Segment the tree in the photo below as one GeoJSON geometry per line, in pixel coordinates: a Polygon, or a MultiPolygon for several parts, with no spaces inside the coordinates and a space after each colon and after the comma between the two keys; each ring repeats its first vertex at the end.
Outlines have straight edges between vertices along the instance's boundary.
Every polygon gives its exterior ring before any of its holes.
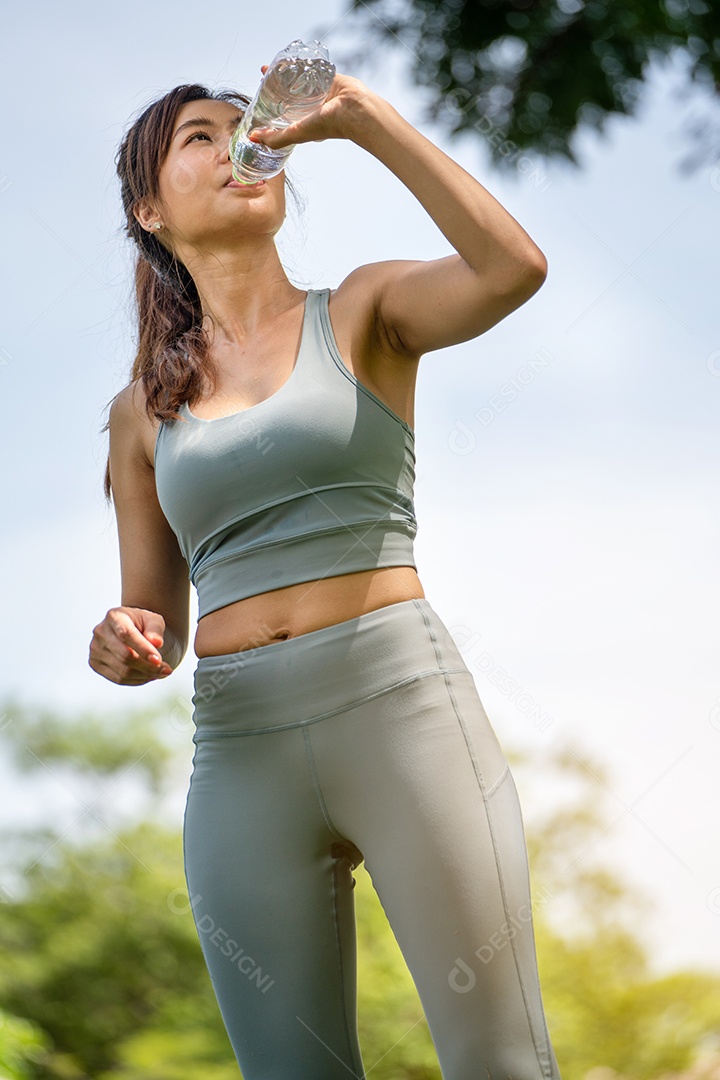
{"type": "Polygon", "coordinates": [[[176,722],[178,709],[171,700],[165,708],[104,716],[74,714],[71,718],[11,702],[4,705],[2,733],[19,773],[34,775],[36,784],[51,775],[57,789],[44,795],[48,824],[4,831],[2,900],[0,927],[0,1008],[31,1021],[43,1044],[14,1055],[24,1063],[17,1080],[99,1080],[107,1072],[115,1080],[236,1080],[239,1074],[202,957],[185,889],[181,836],[176,825],[166,826],[162,798],[178,780],[187,744],[177,736],[188,724],[176,722]],[[68,815],[53,806],[53,799],[70,791],[77,798],[68,815]]]}
{"type": "MultiPolygon", "coordinates": [[[[337,56],[336,63],[352,72],[379,60],[383,47],[402,47],[410,76],[416,85],[429,90],[426,119],[442,121],[453,137],[465,133],[485,138],[495,165],[508,168],[525,152],[578,162],[572,142],[578,132],[590,129],[602,131],[609,116],[635,113],[649,64],[679,53],[686,59],[688,83],[703,88],[716,111],[720,86],[720,6],[707,0],[662,0],[656,4],[638,0],[487,0],[352,0],[349,10],[360,31],[355,37],[364,43],[337,56]]],[[[700,153],[681,162],[686,172],[720,153],[720,128],[716,120],[700,119],[689,129],[700,153]]]]}

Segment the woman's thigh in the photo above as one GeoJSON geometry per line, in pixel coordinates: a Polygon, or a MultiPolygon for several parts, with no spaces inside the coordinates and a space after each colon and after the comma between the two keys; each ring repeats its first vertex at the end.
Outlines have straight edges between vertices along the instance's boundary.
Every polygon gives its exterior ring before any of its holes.
{"type": "Polygon", "coordinates": [[[504,754],[484,710],[473,679],[444,626],[427,608],[428,626],[415,626],[419,637],[428,632],[436,641],[439,668],[364,703],[350,713],[307,728],[318,782],[331,824],[356,842],[421,997],[445,1080],[475,1080],[479,1076],[518,1080],[558,1080],[557,1064],[547,1033],[537,971],[525,834],[516,788],[504,754]]]}
{"type": "Polygon", "coordinates": [[[352,869],[360,857],[337,837],[322,816],[308,764],[301,727],[280,733],[198,741],[184,820],[184,848],[187,883],[199,939],[218,1003],[233,1049],[246,1080],[340,1080],[363,1075],[356,1028],[356,959],[352,869]]]}

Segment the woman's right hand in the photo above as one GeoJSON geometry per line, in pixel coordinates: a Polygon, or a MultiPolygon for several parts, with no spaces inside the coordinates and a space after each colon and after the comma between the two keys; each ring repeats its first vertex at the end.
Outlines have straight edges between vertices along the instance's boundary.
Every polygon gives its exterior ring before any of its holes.
{"type": "Polygon", "coordinates": [[[171,674],[173,670],[158,653],[164,642],[165,621],[160,614],[143,609],[130,607],[116,607],[109,610],[104,618],[94,629],[89,651],[89,665],[96,672],[111,681],[123,685],[140,685],[171,674]]]}

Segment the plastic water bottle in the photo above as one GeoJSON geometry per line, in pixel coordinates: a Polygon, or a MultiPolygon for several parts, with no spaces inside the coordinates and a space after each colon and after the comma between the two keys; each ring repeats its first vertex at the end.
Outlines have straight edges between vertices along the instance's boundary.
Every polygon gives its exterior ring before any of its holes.
{"type": "Polygon", "coordinates": [[[330,62],[327,48],[318,39],[306,44],[297,38],[277,54],[269,66],[252,100],[247,107],[240,123],[231,138],[229,150],[233,176],[238,182],[250,184],[277,175],[283,168],[296,143],[277,150],[247,139],[248,133],[256,128],[282,129],[303,118],[322,104],[327,96],[336,71],[335,65],[330,62]]]}

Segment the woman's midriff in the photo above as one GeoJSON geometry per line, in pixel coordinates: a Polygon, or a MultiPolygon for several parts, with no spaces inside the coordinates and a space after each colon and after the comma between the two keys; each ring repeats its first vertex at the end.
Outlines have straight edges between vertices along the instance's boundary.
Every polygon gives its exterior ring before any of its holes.
{"type": "Polygon", "coordinates": [[[260,646],[336,624],[391,604],[425,596],[416,570],[408,565],[357,572],[298,584],[240,600],[210,613],[199,620],[194,642],[194,650],[197,657],[226,654],[260,646]]]}

